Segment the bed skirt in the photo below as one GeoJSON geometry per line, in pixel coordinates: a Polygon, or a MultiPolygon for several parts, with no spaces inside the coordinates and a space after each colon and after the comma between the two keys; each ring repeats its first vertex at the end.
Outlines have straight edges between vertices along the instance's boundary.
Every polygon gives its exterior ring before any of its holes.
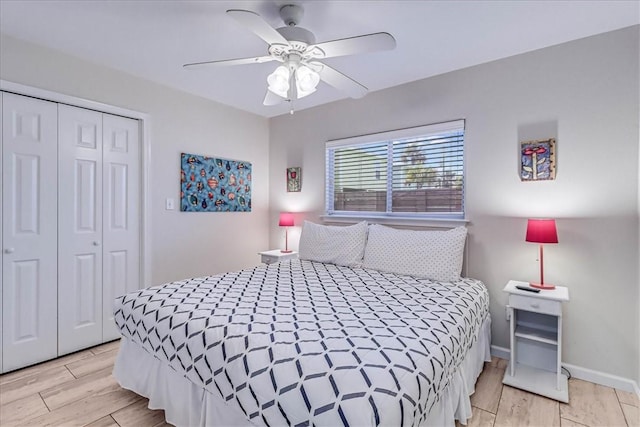
{"type": "MultiPolygon", "coordinates": [[[[228,406],[222,399],[199,387],[145,351],[137,344],[123,337],[112,374],[122,387],[149,399],[149,409],[164,409],[166,421],[180,427],[213,426],[248,426],[252,425],[238,408],[228,406]]],[[[491,325],[490,316],[487,316],[480,329],[476,340],[465,357],[460,367],[423,424],[425,426],[455,426],[455,419],[465,424],[472,414],[470,398],[474,391],[475,383],[482,370],[485,361],[490,361],[491,325]]]]}

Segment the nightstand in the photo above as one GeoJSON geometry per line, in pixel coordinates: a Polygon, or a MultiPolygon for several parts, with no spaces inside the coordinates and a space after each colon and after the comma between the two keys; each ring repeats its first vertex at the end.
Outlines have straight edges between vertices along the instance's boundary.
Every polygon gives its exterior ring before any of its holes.
{"type": "Polygon", "coordinates": [[[568,403],[568,379],[561,371],[562,339],[562,303],[570,301],[567,287],[557,286],[552,290],[542,290],[538,293],[519,290],[516,286],[528,286],[528,282],[521,282],[510,280],[503,290],[509,294],[507,310],[510,321],[510,360],[503,379],[503,383],[557,400],[568,403]]]}
{"type": "Polygon", "coordinates": [[[271,250],[267,251],[259,252],[259,255],[261,255],[261,262],[266,264],[270,264],[278,262],[285,260],[294,259],[298,259],[298,253],[294,251],[288,253],[284,253],[277,249],[275,250],[271,250]]]}

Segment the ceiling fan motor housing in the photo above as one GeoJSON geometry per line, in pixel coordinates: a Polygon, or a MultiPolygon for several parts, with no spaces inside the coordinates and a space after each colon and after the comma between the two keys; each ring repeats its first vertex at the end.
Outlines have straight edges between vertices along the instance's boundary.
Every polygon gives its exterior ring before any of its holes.
{"type": "Polygon", "coordinates": [[[310,31],[301,27],[291,26],[289,27],[282,27],[276,29],[283,37],[291,43],[299,42],[303,42],[307,45],[315,44],[315,38],[314,34],[310,31]]]}
{"type": "Polygon", "coordinates": [[[315,36],[309,30],[299,27],[295,27],[283,27],[276,29],[288,42],[288,45],[276,44],[271,44],[268,51],[272,55],[280,58],[285,61],[290,54],[296,54],[300,56],[305,60],[320,58],[324,56],[322,50],[316,47],[311,49],[306,48],[315,44],[315,36]]]}

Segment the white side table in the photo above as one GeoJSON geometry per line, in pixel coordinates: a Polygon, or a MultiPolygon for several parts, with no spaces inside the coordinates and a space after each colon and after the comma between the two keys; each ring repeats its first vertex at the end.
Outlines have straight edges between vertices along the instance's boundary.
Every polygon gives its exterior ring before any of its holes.
{"type": "Polygon", "coordinates": [[[261,257],[261,262],[266,264],[270,264],[278,262],[285,260],[294,259],[298,259],[298,253],[294,251],[286,253],[282,252],[279,248],[275,250],[273,250],[258,252],[261,257]]]}
{"type": "Polygon", "coordinates": [[[568,403],[568,379],[561,371],[562,341],[562,303],[570,301],[567,287],[557,286],[552,290],[542,290],[538,293],[519,290],[516,286],[528,286],[528,282],[521,282],[510,280],[503,290],[510,295],[507,308],[510,320],[510,360],[503,379],[503,383],[518,388],[542,395],[556,400],[568,403]]]}

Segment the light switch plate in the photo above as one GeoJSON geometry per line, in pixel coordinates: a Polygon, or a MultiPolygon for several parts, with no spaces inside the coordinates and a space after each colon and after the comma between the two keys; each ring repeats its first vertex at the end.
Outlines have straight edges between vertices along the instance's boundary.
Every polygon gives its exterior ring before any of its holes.
{"type": "Polygon", "coordinates": [[[174,199],[170,198],[167,198],[165,204],[166,210],[173,210],[174,208],[174,199]]]}

